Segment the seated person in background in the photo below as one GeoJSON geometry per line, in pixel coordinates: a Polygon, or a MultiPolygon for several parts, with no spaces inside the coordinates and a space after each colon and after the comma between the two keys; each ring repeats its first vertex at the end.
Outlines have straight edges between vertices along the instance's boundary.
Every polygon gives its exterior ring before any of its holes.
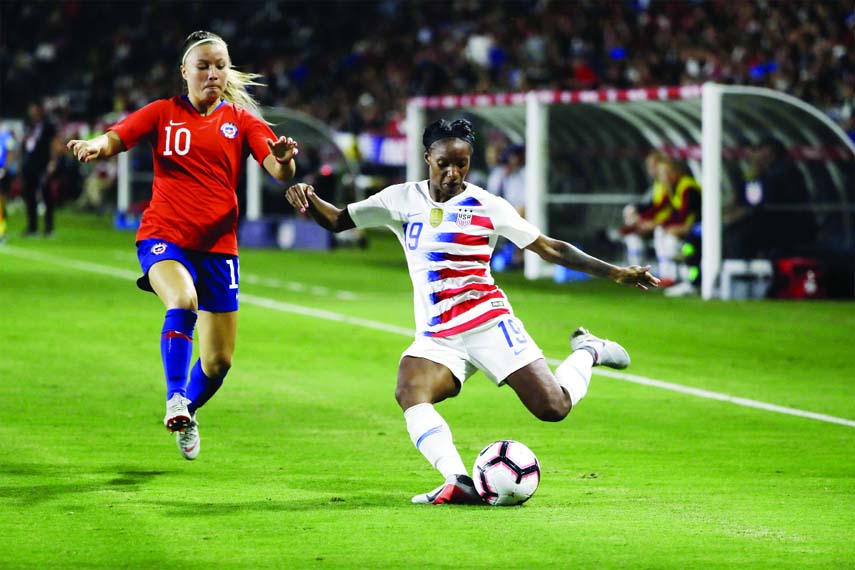
{"type": "Polygon", "coordinates": [[[663,223],[671,216],[671,203],[667,187],[656,179],[657,167],[660,162],[668,158],[660,151],[651,151],[645,158],[645,167],[647,175],[652,182],[651,186],[637,204],[628,204],[623,211],[624,224],[620,231],[627,249],[627,263],[633,265],[642,265],[644,261],[644,256],[648,241],[653,235],[655,227],[663,223]]]}
{"type": "Polygon", "coordinates": [[[654,229],[654,244],[661,274],[673,283],[682,279],[682,283],[673,287],[668,295],[674,296],[693,293],[700,276],[700,232],[701,206],[701,187],[688,171],[684,165],[671,159],[665,159],[657,165],[657,180],[667,188],[671,203],[671,213],[668,220],[654,229]],[[678,262],[684,262],[688,269],[683,276],[678,273],[678,262]]]}
{"type": "MultiPolygon", "coordinates": [[[[521,217],[525,217],[526,186],[525,161],[525,145],[513,144],[506,148],[500,157],[497,165],[491,173],[488,179],[486,188],[489,192],[506,200],[517,210],[521,217]]],[[[523,262],[523,251],[509,241],[498,247],[498,254],[493,258],[492,267],[494,271],[501,271],[507,267],[520,267],[523,262]]]]}
{"type": "Polygon", "coordinates": [[[524,218],[525,210],[525,146],[518,144],[514,144],[506,148],[499,159],[499,163],[490,176],[488,182],[488,191],[507,200],[524,218]]]}
{"type": "Polygon", "coordinates": [[[725,226],[723,234],[724,257],[746,259],[792,255],[804,249],[813,242],[817,230],[815,217],[808,207],[811,200],[803,175],[791,158],[782,142],[774,137],[765,137],[756,144],[750,154],[745,184],[724,209],[722,221],[725,226]]]}

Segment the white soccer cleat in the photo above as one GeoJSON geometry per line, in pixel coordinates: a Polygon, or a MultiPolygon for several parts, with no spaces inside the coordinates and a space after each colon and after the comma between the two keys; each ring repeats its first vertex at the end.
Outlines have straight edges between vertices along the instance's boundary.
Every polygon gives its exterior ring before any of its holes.
{"type": "Polygon", "coordinates": [[[195,414],[193,414],[189,423],[183,431],[175,432],[177,445],[184,458],[188,460],[193,460],[198,456],[200,449],[200,436],[198,426],[199,425],[195,418],[195,414]]]}
{"type": "Polygon", "coordinates": [[[179,432],[184,431],[191,421],[191,415],[188,409],[188,405],[192,402],[176,392],[166,403],[166,414],[164,418],[164,424],[169,432],[179,432]]]}
{"type": "Polygon", "coordinates": [[[475,489],[474,483],[469,475],[456,475],[451,477],[442,485],[433,491],[412,497],[412,503],[419,504],[485,504],[475,489]]]}
{"type": "Polygon", "coordinates": [[[601,365],[616,369],[623,369],[629,366],[630,362],[630,358],[626,350],[619,344],[613,341],[606,339],[602,339],[591,334],[584,327],[580,327],[572,333],[570,341],[572,351],[583,349],[591,353],[594,359],[594,366],[601,365]]]}

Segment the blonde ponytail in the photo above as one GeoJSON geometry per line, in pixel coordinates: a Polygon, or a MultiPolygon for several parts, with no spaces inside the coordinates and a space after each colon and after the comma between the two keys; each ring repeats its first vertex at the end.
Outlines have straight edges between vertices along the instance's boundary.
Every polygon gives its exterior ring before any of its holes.
{"type": "Polygon", "coordinates": [[[265,84],[254,81],[262,76],[254,73],[241,72],[229,66],[226,85],[224,92],[224,98],[229,102],[235,105],[243,108],[260,117],[259,104],[249,92],[247,86],[264,86],[265,84]]]}

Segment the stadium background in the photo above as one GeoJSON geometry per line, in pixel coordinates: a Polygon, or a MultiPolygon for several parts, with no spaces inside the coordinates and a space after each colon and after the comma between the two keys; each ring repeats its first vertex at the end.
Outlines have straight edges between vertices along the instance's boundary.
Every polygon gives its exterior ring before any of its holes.
{"type": "MultiPolygon", "coordinates": [[[[5,176],[10,228],[7,243],[0,246],[0,294],[4,314],[0,343],[0,567],[483,567],[718,568],[851,568],[855,561],[855,439],[853,435],[855,312],[851,301],[722,303],[639,294],[603,283],[527,282],[515,271],[497,277],[532,334],[552,360],[566,354],[566,332],[579,323],[622,341],[634,355],[631,376],[596,375],[588,398],[567,423],[547,427],[532,420],[508,391],[493,389],[480,375],[443,409],[467,462],[490,440],[509,436],[528,443],[544,465],[543,487],[525,507],[511,510],[413,509],[408,496],[435,486],[434,474],[409,444],[393,399],[394,367],[412,323],[412,297],[397,243],[383,234],[370,235],[369,248],[319,252],[243,249],[241,336],[231,381],[203,421],[204,452],[199,462],[182,462],[158,423],[162,381],[154,342],[160,305],[135,291],[132,234],[114,231],[111,192],[103,208],[77,211],[73,175],[55,187],[65,201],[54,240],[23,240],[14,176],[5,176]]],[[[402,135],[406,98],[417,95],[696,84],[707,80],[772,87],[814,103],[851,135],[855,134],[855,5],[846,1],[380,2],[6,2],[0,3],[0,121],[18,130],[29,103],[43,100],[65,136],[77,131],[98,132],[111,118],[178,90],[177,51],[189,31],[208,28],[224,36],[240,69],[262,73],[269,86],[256,92],[263,104],[300,110],[340,133],[395,141],[402,135]]],[[[358,176],[336,170],[329,191],[340,198],[402,179],[403,164],[357,153],[358,176]]],[[[302,178],[322,180],[335,153],[320,146],[307,152],[298,165],[302,178]]],[[[80,169],[79,180],[112,172],[80,169]]],[[[484,143],[500,147],[507,142],[489,134],[484,143]]]]}
{"type": "Polygon", "coordinates": [[[263,74],[269,86],[256,92],[263,104],[302,110],[341,131],[399,134],[407,96],[440,94],[526,91],[530,89],[586,89],[691,84],[707,81],[767,86],[790,93],[821,108],[852,134],[855,127],[852,116],[855,30],[851,1],[738,2],[637,0],[602,2],[487,2],[471,0],[452,2],[168,2],[112,3],[73,1],[65,2],[3,2],[3,116],[23,116],[26,104],[35,97],[56,96],[59,113],[92,121],[110,111],[130,111],[156,98],[170,96],[180,87],[176,54],[189,30],[209,27],[228,40],[234,61],[243,69],[263,74]]]}
{"type": "MultiPolygon", "coordinates": [[[[821,109],[851,137],[855,136],[855,66],[852,6],[846,2],[657,2],[635,1],[589,2],[322,2],[322,11],[313,3],[149,2],[134,5],[71,1],[42,3],[8,2],[3,4],[1,119],[19,138],[28,103],[41,100],[61,127],[57,141],[97,133],[123,114],[182,90],[174,59],[187,29],[214,28],[229,41],[233,60],[242,69],[262,74],[267,85],[254,92],[264,106],[298,112],[329,130],[327,141],[305,140],[298,176],[340,201],[363,196],[404,178],[404,123],[407,98],[432,95],[523,92],[533,89],[560,90],[627,89],[666,85],[695,85],[705,82],[769,87],[793,95],[821,109]]],[[[620,224],[619,206],[555,209],[548,232],[615,261],[623,255],[623,244],[606,233],[620,224]]],[[[855,160],[831,156],[844,170],[841,210],[845,229],[826,232],[824,245],[809,244],[802,253],[825,256],[833,296],[855,295],[853,257],[851,233],[855,160]]],[[[62,157],[61,144],[56,144],[57,168],[49,184],[58,201],[104,212],[115,204],[115,174],[108,165],[80,167],[62,157]],[[79,197],[86,186],[103,186],[101,204],[79,197]]],[[[471,178],[481,185],[511,140],[496,124],[477,122],[482,135],[471,178]]],[[[581,148],[556,156],[554,187],[581,185],[590,189],[609,185],[595,167],[580,178],[581,148]]],[[[150,158],[144,148],[132,152],[134,171],[143,172],[133,185],[132,207],[138,215],[148,196],[150,158]]],[[[632,187],[618,189],[625,194],[644,192],[643,154],[650,149],[642,145],[617,150],[636,157],[632,187]]],[[[292,214],[275,185],[265,179],[262,209],[268,215],[292,214]]],[[[805,173],[824,157],[822,148],[792,149],[792,153],[820,152],[801,167],[805,173]]],[[[3,177],[12,200],[21,191],[12,176],[3,177]]],[[[669,152],[682,159],[692,149],[672,147],[669,152]]],[[[833,195],[825,180],[818,181],[819,194],[833,195]]],[[[295,132],[288,116],[280,124],[285,133],[295,132]]],[[[747,141],[737,150],[744,170],[747,141]]],[[[244,188],[239,189],[242,211],[246,211],[244,188]]]]}

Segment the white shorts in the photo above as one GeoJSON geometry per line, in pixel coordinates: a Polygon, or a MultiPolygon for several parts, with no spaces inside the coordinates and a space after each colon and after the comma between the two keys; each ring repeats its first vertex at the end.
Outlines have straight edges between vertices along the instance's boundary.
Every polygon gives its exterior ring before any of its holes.
{"type": "Polygon", "coordinates": [[[501,386],[510,374],[543,357],[543,353],[527,332],[520,320],[512,316],[505,317],[490,321],[470,331],[444,338],[418,336],[402,356],[420,357],[446,366],[461,383],[480,369],[497,385],[501,386]]]}

